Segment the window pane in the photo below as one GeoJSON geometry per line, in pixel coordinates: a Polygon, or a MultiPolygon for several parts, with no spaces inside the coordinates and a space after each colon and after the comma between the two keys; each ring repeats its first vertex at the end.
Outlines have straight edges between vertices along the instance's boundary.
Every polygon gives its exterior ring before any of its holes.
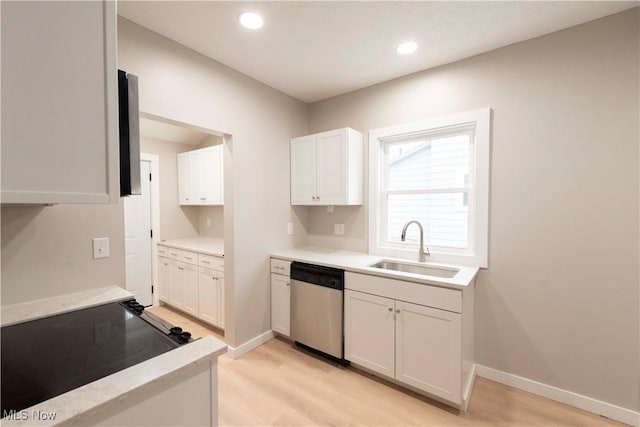
{"type": "MultiPolygon", "coordinates": [[[[388,214],[387,218],[388,242],[401,242],[400,237],[404,224],[411,220],[418,220],[424,228],[424,241],[426,246],[436,246],[462,248],[468,248],[468,210],[466,206],[462,206],[461,201],[466,192],[458,193],[416,194],[389,194],[388,199],[388,214]]],[[[407,231],[406,242],[419,243],[419,229],[417,225],[410,225],[407,231]]]]}
{"type": "Polygon", "coordinates": [[[387,189],[392,190],[404,190],[442,188],[462,188],[465,184],[465,178],[469,173],[469,160],[470,138],[469,133],[433,139],[395,143],[388,143],[386,147],[388,164],[387,179],[387,189]]]}

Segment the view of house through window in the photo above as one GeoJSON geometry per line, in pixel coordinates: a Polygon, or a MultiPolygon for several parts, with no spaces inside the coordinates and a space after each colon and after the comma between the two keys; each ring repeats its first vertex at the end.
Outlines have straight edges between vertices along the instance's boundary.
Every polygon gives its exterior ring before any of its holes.
{"type": "MultiPolygon", "coordinates": [[[[466,128],[433,134],[424,134],[401,140],[382,141],[384,153],[384,165],[381,201],[382,214],[385,219],[383,228],[383,242],[392,245],[400,244],[400,238],[403,225],[411,220],[419,220],[424,228],[424,240],[425,246],[462,249],[469,248],[469,204],[473,199],[470,195],[472,189],[470,181],[471,145],[473,138],[473,128],[466,128]]],[[[412,226],[407,231],[406,242],[419,243],[419,227],[412,226]]]]}

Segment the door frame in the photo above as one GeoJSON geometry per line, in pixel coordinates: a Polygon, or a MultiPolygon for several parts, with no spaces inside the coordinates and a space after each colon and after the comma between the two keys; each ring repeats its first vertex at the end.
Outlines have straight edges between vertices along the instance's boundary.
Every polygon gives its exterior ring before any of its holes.
{"type": "Polygon", "coordinates": [[[159,182],[160,178],[159,169],[159,154],[140,153],[140,161],[146,161],[150,162],[150,170],[152,175],[151,186],[151,228],[153,232],[151,243],[151,259],[152,285],[154,291],[152,295],[152,305],[155,306],[159,305],[158,286],[158,272],[157,249],[157,244],[160,240],[160,203],[159,201],[160,197],[159,182]]]}

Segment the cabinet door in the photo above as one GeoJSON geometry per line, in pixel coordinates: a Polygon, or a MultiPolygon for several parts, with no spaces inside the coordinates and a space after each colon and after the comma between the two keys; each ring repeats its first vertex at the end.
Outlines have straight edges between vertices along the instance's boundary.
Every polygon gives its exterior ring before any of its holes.
{"type": "Polygon", "coordinates": [[[205,204],[203,175],[204,169],[204,153],[201,151],[193,151],[189,153],[188,159],[189,167],[189,174],[190,192],[191,204],[205,204]]]}
{"type": "Polygon", "coordinates": [[[189,156],[189,152],[185,153],[180,153],[177,155],[178,163],[178,185],[179,205],[187,205],[191,204],[190,187],[190,175],[189,156]]]}
{"type": "Polygon", "coordinates": [[[395,343],[394,300],[350,290],[345,290],[345,359],[388,377],[394,378],[395,366],[395,343]]]}
{"type": "Polygon", "coordinates": [[[218,275],[218,327],[224,329],[225,325],[225,287],[224,272],[220,271],[217,271],[218,275]]]}
{"type": "Polygon", "coordinates": [[[184,275],[184,263],[173,260],[169,260],[169,267],[170,272],[169,279],[169,303],[179,308],[183,308],[184,302],[183,286],[182,286],[184,275]]]}
{"type": "Polygon", "coordinates": [[[461,403],[461,315],[456,313],[408,303],[396,301],[396,379],[410,385],[456,403],[461,403]]]}
{"type": "Polygon", "coordinates": [[[2,2],[1,20],[2,36],[2,64],[1,95],[2,127],[1,186],[3,203],[37,204],[58,203],[117,203],[119,199],[118,118],[118,97],[116,55],[116,7],[114,1],[70,2],[2,2]]]}
{"type": "Polygon", "coordinates": [[[200,267],[199,272],[198,290],[199,310],[199,317],[203,320],[209,323],[218,326],[219,294],[219,279],[217,273],[213,270],[200,267]]]}
{"type": "Polygon", "coordinates": [[[223,170],[222,145],[218,145],[213,147],[203,150],[202,157],[203,162],[202,169],[202,193],[203,203],[209,205],[223,205],[223,170]]]}
{"type": "Polygon", "coordinates": [[[346,170],[347,172],[346,155],[347,139],[346,128],[333,131],[325,132],[318,134],[316,142],[317,146],[316,150],[317,154],[317,182],[316,201],[323,205],[334,205],[346,204],[347,192],[347,183],[346,170]]]}
{"type": "Polygon", "coordinates": [[[286,336],[290,336],[290,277],[271,273],[271,329],[274,331],[286,336]]]}
{"type": "Polygon", "coordinates": [[[198,316],[198,267],[190,264],[182,264],[183,272],[182,276],[183,280],[181,284],[182,288],[183,298],[184,303],[183,307],[184,311],[194,316],[198,316]]]}
{"type": "Polygon", "coordinates": [[[291,205],[307,205],[316,204],[316,139],[314,135],[292,139],[290,144],[291,156],[291,205]]]}
{"type": "Polygon", "coordinates": [[[160,301],[167,302],[169,301],[170,273],[170,260],[163,257],[158,257],[158,292],[160,301]]]}

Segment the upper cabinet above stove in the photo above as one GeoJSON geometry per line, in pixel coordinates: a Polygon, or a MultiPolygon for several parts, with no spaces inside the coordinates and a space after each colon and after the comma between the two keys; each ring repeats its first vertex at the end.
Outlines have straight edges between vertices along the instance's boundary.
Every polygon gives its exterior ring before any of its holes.
{"type": "Polygon", "coordinates": [[[1,2],[1,35],[2,67],[1,100],[2,118],[1,201],[8,204],[115,203],[119,198],[118,119],[116,48],[116,13],[114,1],[98,2],[1,2]]]}
{"type": "Polygon", "coordinates": [[[363,201],[363,137],[361,133],[350,128],[344,128],[296,138],[290,140],[291,170],[291,205],[361,205],[363,201]]]}

